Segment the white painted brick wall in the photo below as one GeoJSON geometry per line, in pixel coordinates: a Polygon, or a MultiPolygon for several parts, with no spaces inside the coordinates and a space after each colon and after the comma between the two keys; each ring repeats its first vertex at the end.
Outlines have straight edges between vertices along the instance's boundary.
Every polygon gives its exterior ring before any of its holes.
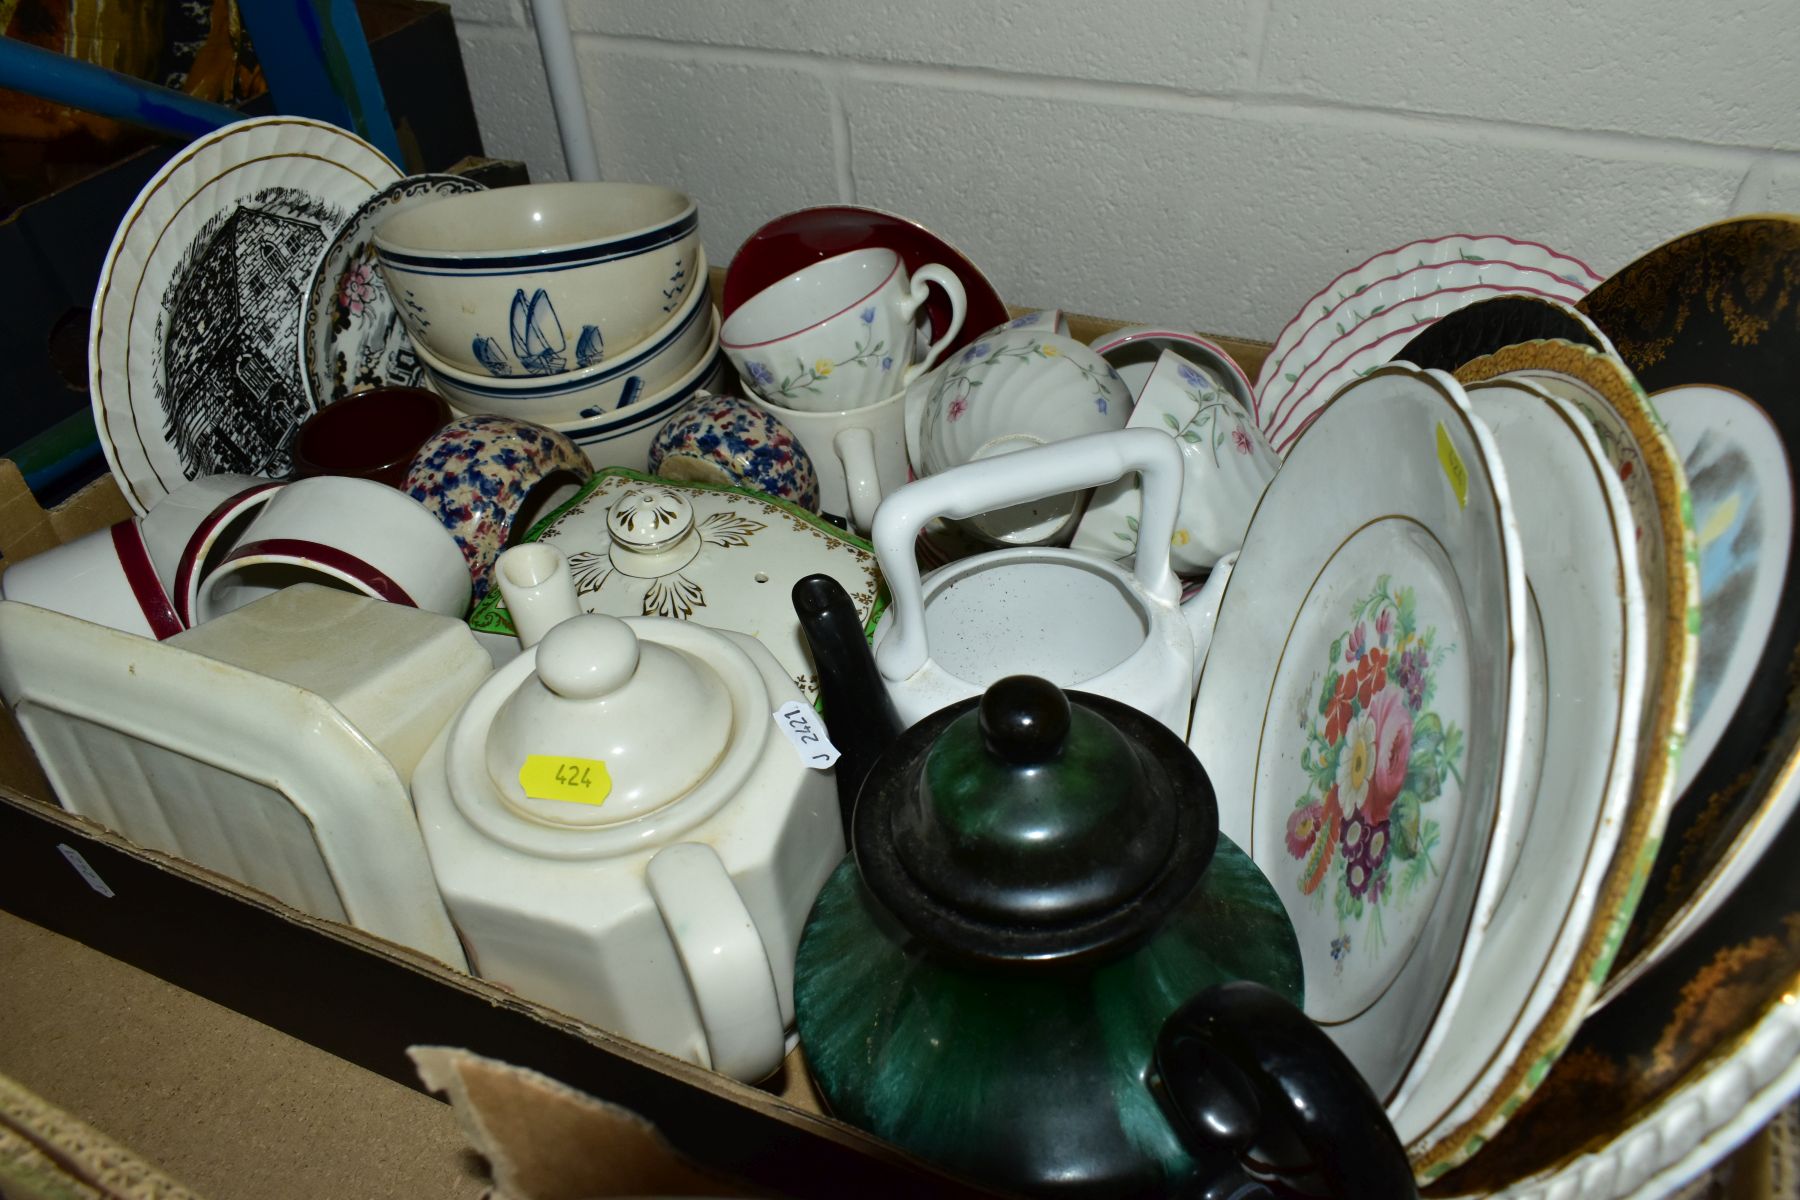
{"type": "MultiPolygon", "coordinates": [[[[1735,212],[1800,208],[1800,27],[1789,0],[1620,0],[1326,4],[1317,0],[919,1],[901,6],[833,0],[567,0],[604,175],[669,183],[697,197],[709,257],[721,265],[762,221],[802,205],[840,201],[874,205],[918,218],[958,244],[986,269],[1009,300],[1270,338],[1308,295],[1343,268],[1404,240],[1453,232],[1499,232],[1546,241],[1608,273],[1672,234],[1735,212]]],[[[524,159],[538,178],[566,177],[526,0],[451,0],[489,152],[524,159]]]]}

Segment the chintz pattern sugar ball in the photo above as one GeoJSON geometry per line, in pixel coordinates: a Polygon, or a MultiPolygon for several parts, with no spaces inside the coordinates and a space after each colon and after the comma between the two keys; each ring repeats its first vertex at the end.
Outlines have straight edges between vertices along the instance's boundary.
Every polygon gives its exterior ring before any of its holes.
{"type": "Polygon", "coordinates": [[[592,477],[592,467],[582,450],[564,434],[526,421],[494,415],[464,417],[446,426],[424,445],[410,467],[402,489],[434,514],[450,531],[469,566],[473,582],[473,598],[478,602],[488,591],[493,563],[505,545],[520,514],[542,497],[543,489],[563,483],[578,484],[592,477]]]}
{"type": "Polygon", "coordinates": [[[677,411],[664,426],[650,449],[649,466],[652,473],[667,478],[727,484],[754,490],[795,504],[813,513],[820,509],[820,491],[814,464],[801,443],[781,421],[754,403],[732,397],[701,395],[677,411]]]}

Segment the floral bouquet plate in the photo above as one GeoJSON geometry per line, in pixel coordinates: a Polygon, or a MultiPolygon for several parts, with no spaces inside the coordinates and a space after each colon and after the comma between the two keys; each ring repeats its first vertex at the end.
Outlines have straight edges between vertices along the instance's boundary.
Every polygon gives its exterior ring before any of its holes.
{"type": "MultiPolygon", "coordinates": [[[[831,574],[848,591],[866,628],[872,631],[884,605],[872,546],[796,505],[731,486],[659,478],[616,466],[597,473],[578,493],[531,530],[525,540],[552,543],[567,557],[583,610],[617,616],[664,616],[757,637],[786,669],[809,702],[817,699],[818,681],[790,596],[794,582],[813,573],[831,574]]],[[[468,623],[478,631],[510,635],[516,632],[495,588],[474,610],[468,623]]]]}
{"type": "Polygon", "coordinates": [[[1297,929],[1305,975],[1305,1009],[1333,1038],[1386,1103],[1416,1059],[1434,1054],[1467,981],[1503,883],[1499,870],[1521,781],[1536,775],[1525,748],[1527,622],[1522,555],[1496,447],[1453,379],[1440,373],[1388,366],[1341,392],[1322,412],[1263,495],[1224,593],[1199,686],[1190,739],[1219,796],[1221,830],[1244,848],[1273,883],[1297,929]]]}

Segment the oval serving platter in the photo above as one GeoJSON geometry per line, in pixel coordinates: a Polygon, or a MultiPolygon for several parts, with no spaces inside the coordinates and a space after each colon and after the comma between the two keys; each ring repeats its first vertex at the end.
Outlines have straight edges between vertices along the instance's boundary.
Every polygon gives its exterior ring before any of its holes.
{"type": "MultiPolygon", "coordinates": [[[[1667,839],[1698,656],[1700,622],[1698,560],[1691,501],[1679,456],[1634,375],[1614,356],[1555,338],[1516,344],[1464,364],[1455,374],[1465,384],[1500,378],[1523,379],[1574,405],[1589,420],[1623,486],[1633,519],[1645,599],[1648,634],[1646,678],[1651,694],[1640,735],[1634,818],[1651,822],[1638,862],[1614,864],[1633,878],[1616,919],[1619,939],[1642,903],[1643,884],[1667,839]]],[[[1624,954],[1616,945],[1605,957],[1616,974],[1624,954]]],[[[1608,984],[1596,1002],[1605,1003],[1618,985],[1608,984]]]]}

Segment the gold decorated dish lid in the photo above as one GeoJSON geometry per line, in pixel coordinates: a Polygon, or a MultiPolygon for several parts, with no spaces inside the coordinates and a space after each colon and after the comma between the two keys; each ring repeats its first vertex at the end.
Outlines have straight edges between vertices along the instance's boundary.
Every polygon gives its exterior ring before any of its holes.
{"type": "MultiPolygon", "coordinates": [[[[658,478],[620,467],[598,472],[581,491],[529,532],[526,540],[553,544],[567,557],[582,609],[617,617],[658,616],[751,635],[769,649],[809,702],[817,699],[818,679],[788,595],[795,581],[820,572],[836,579],[850,595],[865,629],[872,628],[882,609],[875,556],[866,542],[791,504],[730,486],[658,478]]],[[[479,631],[509,635],[516,632],[496,588],[474,611],[469,624],[479,631]]]]}

